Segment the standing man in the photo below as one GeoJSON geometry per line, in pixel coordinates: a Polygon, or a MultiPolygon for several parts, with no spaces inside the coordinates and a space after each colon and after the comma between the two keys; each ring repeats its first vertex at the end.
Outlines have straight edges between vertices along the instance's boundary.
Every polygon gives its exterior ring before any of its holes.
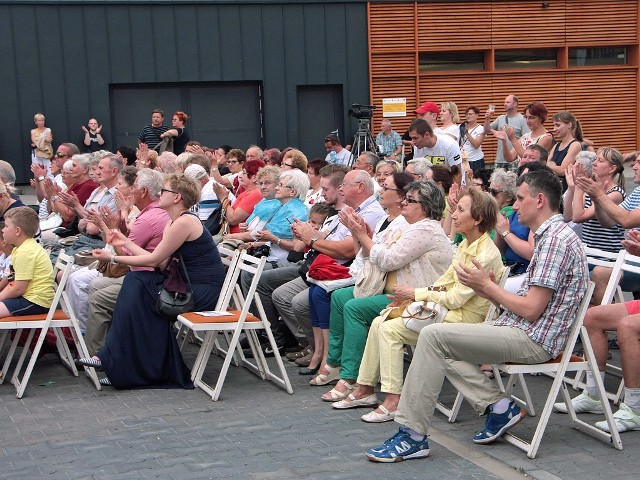
{"type": "MultiPolygon", "coordinates": [[[[498,117],[495,121],[491,122],[491,112],[489,109],[485,114],[485,121],[484,128],[486,133],[495,130],[502,130],[506,124],[514,128],[516,138],[520,138],[525,133],[530,131],[522,114],[518,113],[518,97],[514,95],[508,95],[504,101],[504,109],[506,113],[498,117]]],[[[495,163],[495,168],[502,168],[508,171],[510,167],[510,163],[505,160],[503,152],[503,142],[499,141],[497,147],[495,163]]],[[[512,144],[507,140],[508,149],[512,149],[512,144]]]]}
{"type": "Polygon", "coordinates": [[[445,376],[449,379],[479,414],[488,413],[484,428],[472,438],[478,445],[491,443],[524,418],[521,409],[499,389],[496,383],[485,376],[479,365],[512,362],[528,364],[542,363],[558,356],[564,348],[582,296],[584,296],[589,278],[584,248],[578,237],[558,213],[562,196],[561,184],[557,176],[550,171],[539,170],[523,175],[518,182],[517,200],[514,206],[521,224],[535,232],[534,253],[524,281],[517,294],[509,293],[494,282],[480,264],[473,260],[476,268],[456,267],[456,272],[461,283],[471,288],[479,295],[503,306],[506,310],[494,323],[466,324],[432,324],[422,329],[405,382],[395,420],[402,425],[399,432],[380,446],[369,450],[366,454],[370,460],[380,462],[395,462],[407,459],[427,457],[430,453],[427,438],[434,410],[445,376]]]}
{"type": "MultiPolygon", "coordinates": [[[[460,149],[458,143],[448,135],[443,135],[435,134],[431,126],[427,121],[420,119],[416,119],[411,124],[409,128],[410,136],[413,146],[413,155],[414,159],[423,158],[429,161],[433,165],[445,164],[449,169],[454,165],[460,165],[462,161],[460,149]]],[[[462,169],[462,186],[466,181],[464,169],[462,169]]]]}
{"type": "MultiPolygon", "coordinates": [[[[434,102],[425,102],[413,112],[417,114],[417,119],[426,120],[434,131],[437,126],[437,121],[440,111],[438,105],[434,102]]],[[[413,146],[411,141],[409,128],[402,137],[403,145],[410,147],[409,153],[405,155],[404,160],[405,165],[409,161],[413,159],[413,146]]]]}
{"type": "Polygon", "coordinates": [[[390,120],[384,119],[381,123],[381,131],[376,138],[376,143],[381,154],[386,158],[392,160],[397,160],[401,155],[403,145],[402,140],[398,133],[391,129],[392,125],[390,120]]]}
{"type": "Polygon", "coordinates": [[[324,140],[325,146],[328,153],[325,159],[329,164],[339,164],[349,167],[351,163],[352,156],[351,152],[342,146],[338,136],[332,133],[326,136],[324,140]]]}
{"type": "Polygon", "coordinates": [[[160,135],[169,130],[168,126],[163,124],[164,118],[164,114],[162,110],[157,109],[152,111],[152,117],[151,124],[144,127],[138,137],[139,143],[145,143],[150,149],[154,149],[162,140],[160,135]]]}
{"type": "Polygon", "coordinates": [[[83,139],[84,151],[87,153],[92,153],[105,148],[106,143],[101,132],[102,132],[102,125],[99,125],[96,119],[92,118],[89,121],[87,126],[82,126],[85,135],[83,139]]]}

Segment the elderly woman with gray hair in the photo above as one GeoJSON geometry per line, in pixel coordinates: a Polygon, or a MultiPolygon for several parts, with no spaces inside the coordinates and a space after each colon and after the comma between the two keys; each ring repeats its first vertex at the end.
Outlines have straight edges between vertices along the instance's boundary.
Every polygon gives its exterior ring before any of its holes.
{"type": "Polygon", "coordinates": [[[620,204],[625,198],[623,156],[617,149],[609,147],[602,147],[595,153],[587,151],[579,152],[576,156],[576,163],[567,168],[566,178],[568,187],[565,193],[563,215],[566,221],[572,221],[582,225],[581,238],[587,246],[607,251],[617,252],[623,248],[621,244],[625,231],[619,224],[609,227],[602,226],[596,216],[595,208],[589,195],[575,184],[575,177],[579,175],[593,178],[609,198],[616,204],[620,204]]]}
{"type": "MultiPolygon", "coordinates": [[[[475,262],[479,263],[483,268],[494,273],[496,278],[500,280],[504,269],[499,252],[489,237],[489,233],[494,227],[499,212],[495,200],[486,193],[470,189],[463,193],[453,214],[455,229],[465,237],[448,268],[438,279],[424,282],[400,283],[400,277],[394,289],[394,307],[406,301],[432,301],[448,309],[444,322],[455,323],[478,323],[483,322],[490,305],[490,301],[479,296],[470,288],[460,283],[453,267],[464,265],[470,268],[476,268],[475,262]]],[[[352,392],[332,406],[337,409],[346,409],[358,407],[374,407],[379,404],[374,388],[380,380],[382,391],[387,394],[385,400],[376,409],[361,417],[365,422],[378,423],[393,420],[403,386],[403,348],[405,344],[416,345],[419,333],[406,327],[402,317],[387,319],[381,316],[374,320],[369,331],[357,378],[357,384],[350,385],[352,392]]],[[[415,208],[421,201],[419,191],[410,184],[405,200],[407,208],[415,208]]],[[[439,202],[444,206],[444,195],[439,202]]]]}
{"type": "Polygon", "coordinates": [[[323,385],[336,378],[341,378],[336,387],[322,396],[322,400],[334,402],[343,399],[353,390],[364,350],[369,325],[389,301],[386,294],[394,292],[397,285],[430,285],[449,267],[453,254],[452,247],[440,224],[444,203],[444,191],[432,181],[412,182],[410,175],[397,173],[388,177],[382,189],[381,205],[389,212],[389,217],[379,224],[374,238],[370,238],[364,224],[354,215],[344,217],[354,239],[360,246],[360,256],[367,258],[375,268],[387,273],[385,286],[381,294],[364,298],[354,298],[354,287],[335,291],[331,299],[329,352],[325,366],[326,372],[321,371],[312,384],[323,385]],[[382,228],[386,222],[389,227],[382,228]]]}

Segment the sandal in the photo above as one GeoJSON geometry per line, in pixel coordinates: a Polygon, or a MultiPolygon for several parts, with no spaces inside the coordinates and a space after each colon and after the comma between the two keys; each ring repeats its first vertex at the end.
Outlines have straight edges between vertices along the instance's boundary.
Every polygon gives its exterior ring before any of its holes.
{"type": "Polygon", "coordinates": [[[112,385],[110,381],[107,377],[100,379],[99,382],[101,385],[108,386],[112,386],[112,385]]]}
{"type": "Polygon", "coordinates": [[[330,373],[326,374],[320,373],[317,376],[310,380],[309,384],[315,386],[319,386],[326,385],[340,378],[340,367],[332,367],[326,364],[322,367],[330,373]]]}
{"type": "Polygon", "coordinates": [[[362,416],[361,419],[366,422],[371,423],[383,423],[389,421],[394,420],[396,411],[391,412],[383,405],[379,405],[378,408],[383,413],[379,413],[375,410],[372,411],[362,416]]]}
{"type": "Polygon", "coordinates": [[[342,385],[347,389],[344,392],[337,389],[337,386],[328,392],[322,395],[321,400],[328,402],[336,402],[344,399],[353,391],[355,387],[355,383],[348,383],[345,379],[340,379],[336,385],[342,385]]]}

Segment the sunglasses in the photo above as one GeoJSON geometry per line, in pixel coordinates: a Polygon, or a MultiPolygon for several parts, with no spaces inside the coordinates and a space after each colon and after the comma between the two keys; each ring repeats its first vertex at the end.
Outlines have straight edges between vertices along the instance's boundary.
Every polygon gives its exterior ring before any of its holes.
{"type": "Polygon", "coordinates": [[[498,190],[491,188],[489,188],[488,191],[491,195],[495,197],[496,196],[500,193],[503,193],[503,191],[498,190]]]}
{"type": "Polygon", "coordinates": [[[55,156],[58,158],[62,158],[68,156],[66,155],[61,152],[56,152],[55,156]]]}

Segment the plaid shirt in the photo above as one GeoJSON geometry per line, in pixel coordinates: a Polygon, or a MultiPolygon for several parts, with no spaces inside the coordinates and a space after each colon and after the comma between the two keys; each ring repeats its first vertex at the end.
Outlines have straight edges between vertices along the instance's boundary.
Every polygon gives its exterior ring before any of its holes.
{"type": "Polygon", "coordinates": [[[402,140],[398,133],[392,130],[391,130],[388,138],[382,131],[377,135],[376,140],[377,145],[383,147],[383,152],[385,156],[391,156],[402,144],[402,140]]]}
{"type": "Polygon", "coordinates": [[[536,231],[534,237],[534,252],[524,280],[517,294],[526,297],[530,286],[538,286],[551,289],[553,292],[549,303],[538,319],[532,322],[507,310],[495,321],[495,325],[512,326],[524,330],[531,339],[537,343],[554,358],[558,356],[565,345],[576,315],[580,300],[585,294],[589,277],[585,253],[582,243],[572,229],[565,224],[561,215],[555,215],[544,222],[536,231]]]}

